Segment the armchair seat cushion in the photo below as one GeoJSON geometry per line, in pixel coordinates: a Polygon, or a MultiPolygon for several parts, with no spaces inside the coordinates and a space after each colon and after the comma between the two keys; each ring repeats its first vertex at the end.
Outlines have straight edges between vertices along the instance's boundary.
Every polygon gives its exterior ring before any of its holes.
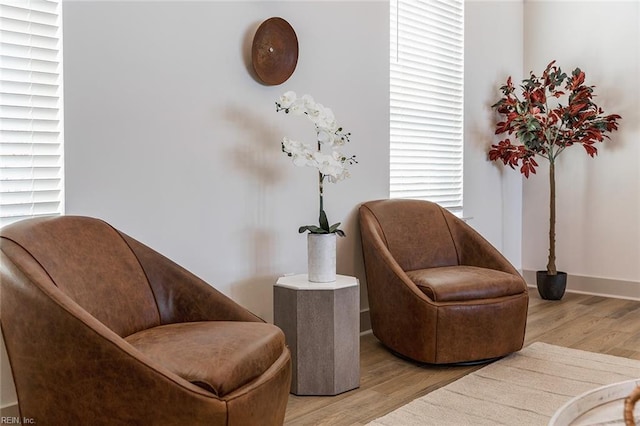
{"type": "Polygon", "coordinates": [[[463,265],[459,266],[450,266],[407,271],[409,277],[423,293],[435,302],[453,302],[476,301],[480,299],[490,299],[523,294],[524,290],[522,280],[519,276],[496,270],[479,267],[463,265]]]}
{"type": "Polygon", "coordinates": [[[128,336],[124,339],[152,360],[188,381],[222,397],[257,378],[276,362],[285,349],[285,340],[282,331],[275,326],[268,323],[224,321],[206,321],[169,324],[147,329],[128,336]]]}

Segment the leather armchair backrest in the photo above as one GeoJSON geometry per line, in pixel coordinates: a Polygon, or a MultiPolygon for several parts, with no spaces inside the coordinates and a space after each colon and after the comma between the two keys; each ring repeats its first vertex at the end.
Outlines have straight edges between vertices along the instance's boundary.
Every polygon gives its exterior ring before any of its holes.
{"type": "Polygon", "coordinates": [[[60,217],[29,219],[4,227],[0,233],[0,237],[14,242],[30,255],[19,259],[11,258],[11,253],[5,253],[19,268],[26,269],[34,265],[20,265],[21,261],[38,263],[57,287],[88,312],[116,333],[123,337],[144,329],[159,325],[160,321],[157,304],[146,276],[136,257],[120,234],[105,222],[96,219],[84,217],[64,216],[60,217]]]}
{"type": "Polygon", "coordinates": [[[453,239],[441,207],[434,203],[419,200],[397,199],[371,201],[366,203],[362,207],[369,209],[375,219],[368,219],[360,215],[361,219],[378,222],[361,224],[370,227],[373,232],[382,233],[381,237],[386,243],[388,250],[402,269],[406,271],[444,266],[458,265],[458,257],[453,239]]]}

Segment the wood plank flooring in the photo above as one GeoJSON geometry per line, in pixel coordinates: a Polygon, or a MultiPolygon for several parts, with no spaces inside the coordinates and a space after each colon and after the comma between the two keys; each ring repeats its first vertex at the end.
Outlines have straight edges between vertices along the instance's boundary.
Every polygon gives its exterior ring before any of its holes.
{"type": "MultiPolygon", "coordinates": [[[[362,425],[459,378],[481,367],[473,366],[441,367],[415,364],[394,356],[383,347],[372,334],[361,336],[361,377],[360,388],[334,397],[302,397],[290,395],[284,425],[362,425]]],[[[625,357],[640,360],[640,302],[569,293],[560,301],[549,302],[541,299],[533,288],[530,292],[529,310],[525,346],[537,341],[573,348],[625,357]]]]}

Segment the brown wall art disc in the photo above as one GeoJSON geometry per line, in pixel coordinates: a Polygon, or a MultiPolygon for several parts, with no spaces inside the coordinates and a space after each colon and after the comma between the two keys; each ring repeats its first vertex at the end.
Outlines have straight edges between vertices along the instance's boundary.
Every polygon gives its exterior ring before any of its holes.
{"type": "Polygon", "coordinates": [[[298,40],[295,32],[289,23],[284,19],[277,17],[273,17],[264,21],[258,28],[253,39],[252,50],[252,64],[258,78],[264,83],[268,85],[278,85],[286,81],[293,73],[296,67],[298,58],[298,40]]]}

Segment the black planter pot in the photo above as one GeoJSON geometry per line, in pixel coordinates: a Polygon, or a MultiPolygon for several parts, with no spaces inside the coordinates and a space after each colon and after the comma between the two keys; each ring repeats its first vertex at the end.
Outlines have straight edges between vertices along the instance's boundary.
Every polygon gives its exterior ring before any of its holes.
{"type": "Polygon", "coordinates": [[[563,272],[557,272],[557,275],[549,275],[546,270],[541,271],[537,271],[536,275],[538,291],[543,300],[561,300],[565,292],[567,279],[567,273],[563,272]]]}

